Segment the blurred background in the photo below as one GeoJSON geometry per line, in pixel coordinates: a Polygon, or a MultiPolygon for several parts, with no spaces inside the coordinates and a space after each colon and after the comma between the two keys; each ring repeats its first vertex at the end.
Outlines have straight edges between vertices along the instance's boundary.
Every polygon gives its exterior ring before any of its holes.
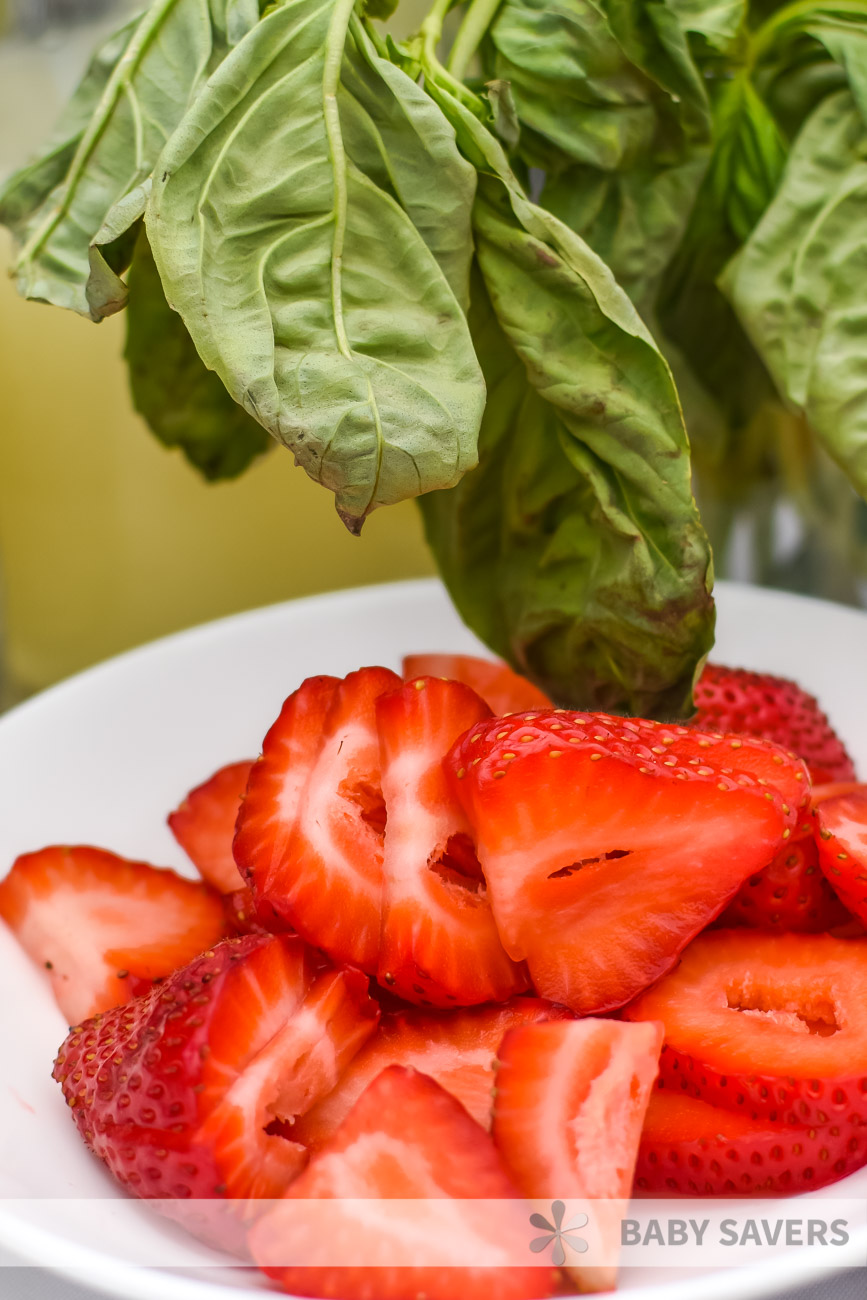
{"type": "MultiPolygon", "coordinates": [[[[432,573],[417,511],[411,503],[373,514],[360,540],[350,537],[335,514],[332,495],[312,483],[285,449],[275,447],[237,482],[206,485],[178,454],[161,448],[132,409],[123,362],[124,322],[120,315],[96,326],[74,314],[20,299],[6,273],[11,257],[11,237],[0,227],[0,608],[3,622],[2,699],[7,704],[106,657],[163,634],[232,612],[317,591],[432,573]]],[[[4,178],[39,148],[83,70],[97,38],[119,26],[125,13],[141,7],[123,0],[0,0],[0,178],[4,178]]],[[[426,5],[403,4],[400,22],[412,25],[426,5]]]]}

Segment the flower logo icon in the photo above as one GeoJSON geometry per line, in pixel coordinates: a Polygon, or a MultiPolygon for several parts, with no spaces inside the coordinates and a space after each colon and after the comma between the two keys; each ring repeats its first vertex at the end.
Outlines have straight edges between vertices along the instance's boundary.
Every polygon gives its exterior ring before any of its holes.
{"type": "Polygon", "coordinates": [[[564,1243],[579,1254],[588,1251],[588,1243],[582,1236],[572,1235],[577,1229],[585,1227],[589,1221],[588,1216],[583,1213],[577,1215],[569,1223],[562,1225],[566,1207],[562,1200],[552,1201],[551,1212],[553,1222],[549,1222],[543,1215],[536,1213],[531,1214],[530,1223],[534,1227],[545,1231],[547,1235],[535,1238],[530,1243],[530,1250],[534,1253],[540,1253],[553,1243],[552,1261],[555,1266],[560,1267],[565,1263],[566,1257],[564,1243]]]}

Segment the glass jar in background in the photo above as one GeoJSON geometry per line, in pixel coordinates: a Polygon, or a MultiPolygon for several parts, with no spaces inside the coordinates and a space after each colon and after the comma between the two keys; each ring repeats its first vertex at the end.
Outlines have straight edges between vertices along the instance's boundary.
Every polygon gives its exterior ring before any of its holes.
{"type": "MultiPolygon", "coordinates": [[[[335,514],[331,494],[311,482],[286,450],[277,447],[236,482],[206,485],[177,453],[162,449],[132,410],[122,358],[124,323],[122,315],[97,326],[69,312],[21,300],[5,273],[0,276],[0,564],[5,602],[7,696],[19,698],[107,656],[176,629],[247,608],[317,591],[432,573],[417,511],[411,503],[374,513],[359,540],[349,536],[335,514]]],[[[8,24],[0,39],[0,176],[6,176],[41,145],[99,38],[122,23],[125,12],[142,6],[109,0],[0,0],[0,21],[8,24]]],[[[0,229],[0,264],[9,266],[13,243],[0,229]]],[[[423,5],[401,5],[401,23],[414,23],[423,5]]]]}

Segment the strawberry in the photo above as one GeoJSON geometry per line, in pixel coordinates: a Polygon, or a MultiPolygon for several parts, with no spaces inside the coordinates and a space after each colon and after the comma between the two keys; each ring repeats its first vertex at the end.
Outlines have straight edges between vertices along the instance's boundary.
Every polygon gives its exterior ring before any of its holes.
{"type": "Polygon", "coordinates": [[[454,1098],[430,1078],[411,1069],[391,1065],[370,1084],[329,1142],[311,1158],[309,1165],[280,1202],[257,1221],[248,1237],[252,1256],[290,1294],[357,1300],[407,1300],[411,1297],[439,1300],[519,1300],[550,1295],[553,1269],[464,1264],[465,1260],[503,1259],[502,1243],[526,1233],[527,1220],[491,1139],[454,1098]],[[305,1222],[305,1205],[316,1200],[328,1201],[324,1232],[305,1222]],[[489,1205],[480,1213],[465,1204],[471,1200],[503,1201],[498,1213],[489,1205]],[[431,1212],[424,1203],[436,1199],[436,1233],[430,1236],[431,1212]],[[444,1264],[415,1263],[421,1250],[444,1264]],[[396,1203],[388,1214],[377,1204],[385,1199],[396,1203]]]}
{"type": "Polygon", "coordinates": [[[502,948],[463,809],[448,785],[441,761],[455,740],[470,727],[491,716],[488,708],[470,688],[456,681],[422,677],[377,699],[376,712],[382,767],[382,792],[388,814],[383,863],[382,928],[378,980],[407,1001],[448,1008],[502,1000],[528,987],[527,970],[513,963],[502,948]]]}
{"type": "Polygon", "coordinates": [[[867,785],[862,785],[847,793],[828,798],[815,807],[814,814],[818,829],[818,849],[819,865],[836,893],[851,913],[863,924],[867,924],[867,785]]]}
{"type": "Polygon", "coordinates": [[[290,696],[264,741],[262,757],[254,764],[238,819],[234,845],[235,858],[260,908],[271,908],[283,922],[336,960],[377,972],[381,918],[382,867],[385,814],[380,785],[380,758],[375,709],[377,696],[400,685],[400,679],[386,668],[365,668],[340,681],[329,677],[309,678],[290,696]]]}
{"type": "Polygon", "coordinates": [[[789,836],[798,811],[779,791],[805,799],[806,779],[803,765],[770,745],[602,715],[548,711],[489,721],[474,728],[451,750],[446,763],[469,818],[504,948],[514,960],[526,959],[537,992],[584,1015],[620,1007],[672,966],[682,948],[722,910],[745,879],[766,866],[789,836]]]}
{"type": "MultiPolygon", "coordinates": [[[[499,1052],[493,1113],[493,1138],[522,1194],[531,1199],[626,1200],[630,1194],[643,1119],[657,1074],[662,1038],[662,1026],[649,1024],[639,1026],[604,1020],[589,1019],[526,1025],[507,1031],[499,1052]]],[[[607,1266],[586,1268],[575,1262],[566,1269],[581,1290],[614,1288],[617,1271],[607,1266]]],[[[601,1242],[609,1256],[619,1237],[619,1213],[616,1229],[597,1213],[601,1242]]]]}
{"type": "Polygon", "coordinates": [[[172,871],[129,860],[100,849],[83,846],[53,846],[19,857],[0,886],[0,913],[30,957],[49,973],[52,991],[69,1024],[129,1000],[149,988],[152,982],[167,976],[224,935],[225,925],[220,897],[205,884],[185,880],[172,871]]]}
{"type": "Polygon", "coordinates": [[[783,1125],[853,1125],[867,1120],[867,940],[834,938],[828,935],[773,934],[739,930],[716,930],[705,933],[686,950],[677,969],[636,1000],[623,1014],[631,1020],[659,1020],[665,1025],[665,1045],[661,1059],[661,1076],[666,1084],[718,1106],[783,1125]]]}
{"type": "Polygon", "coordinates": [[[799,822],[795,835],[784,846],[768,866],[748,879],[721,916],[720,923],[724,926],[745,926],[782,931],[823,932],[845,923],[851,918],[819,868],[818,853],[811,820],[799,822]]]}
{"type": "Polygon", "coordinates": [[[754,1195],[776,1195],[812,1191],[867,1165],[867,1129],[837,1124],[816,1128],[787,1126],[722,1109],[660,1084],[652,1093],[640,1141],[633,1194],[644,1197],[754,1195]]]}
{"type": "Polygon", "coordinates": [[[551,701],[527,679],[515,673],[504,663],[469,655],[443,654],[420,654],[407,656],[403,659],[402,674],[407,681],[423,675],[455,680],[466,684],[485,701],[494,715],[499,716],[509,713],[553,707],[551,701]]]}
{"type": "Polygon", "coordinates": [[[518,997],[502,1004],[443,1014],[408,1011],[384,1014],[376,1034],[365,1045],[342,1076],[336,1088],[296,1123],[294,1139],[316,1150],[329,1140],[367,1086],[390,1064],[412,1066],[433,1078],[461,1102],[473,1118],[487,1129],[490,1125],[495,1056],[505,1032],[516,1025],[571,1016],[566,1010],[536,998],[518,997]]]}
{"type": "Polygon", "coordinates": [[[855,775],[853,763],[815,699],[790,680],[769,675],[707,664],[695,688],[696,725],[705,729],[745,734],[770,740],[805,759],[814,783],[851,781],[855,775]]]}
{"type": "Polygon", "coordinates": [[[251,936],[223,941],[140,999],[94,1018],[71,1031],[57,1057],[54,1072],[86,1143],[127,1190],[144,1198],[274,1197],[281,1193],[305,1162],[304,1148],[267,1131],[273,1122],[290,1121],[333,1088],[344,1068],[375,1028],[379,1011],[367,993],[367,979],[357,971],[321,970],[301,939],[284,937],[251,936]]]}
{"type": "Polygon", "coordinates": [[[221,893],[228,894],[238,890],[242,883],[232,850],[236,819],[252,765],[251,759],[222,767],[205,782],[190,791],[177,809],[168,816],[168,824],[175,838],[190,858],[203,878],[221,893]]]}

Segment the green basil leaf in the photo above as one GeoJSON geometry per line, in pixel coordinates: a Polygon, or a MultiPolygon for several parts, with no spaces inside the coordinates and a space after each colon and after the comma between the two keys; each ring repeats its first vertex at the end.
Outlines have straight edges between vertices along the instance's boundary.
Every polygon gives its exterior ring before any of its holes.
{"type": "Polygon", "coordinates": [[[867,271],[867,246],[863,237],[867,218],[867,132],[864,119],[852,96],[843,90],[817,107],[794,144],[778,194],[739,254],[726,269],[721,283],[784,397],[803,414],[860,493],[867,497],[867,316],[863,288],[867,271]]]}
{"type": "Polygon", "coordinates": [[[180,317],[169,308],[146,238],[142,235],[137,245],[129,277],[131,294],[127,319],[126,357],[134,405],[159,440],[168,448],[180,448],[190,463],[210,481],[235,477],[274,443],[265,430],[232,400],[218,376],[206,369],[180,317]]]}
{"type": "Polygon", "coordinates": [[[485,388],[464,315],[445,271],[459,290],[461,248],[443,223],[446,210],[464,232],[471,196],[467,170],[440,115],[404,73],[375,54],[349,0],[295,0],[266,14],[211,78],[160,157],[146,222],[168,301],[180,313],[205,364],[217,372],[234,398],[294,454],[310,476],[335,492],[338,512],[353,532],[376,507],[456,483],[474,462],[485,388]]]}
{"type": "Polygon", "coordinates": [[[101,320],[125,308],[128,300],[128,288],[121,277],[131,264],[153,180],[149,176],[145,182],[131,191],[112,207],[94,238],[89,250],[90,272],[85,290],[92,320],[101,320]]]}
{"type": "Polygon", "coordinates": [[[734,55],[744,40],[748,10],[747,0],[665,0],[665,6],[674,13],[680,25],[685,32],[704,37],[708,44],[716,50],[729,55],[734,55]]]}
{"type": "MultiPolygon", "coordinates": [[[[146,180],[162,147],[190,104],[206,72],[213,53],[212,17],[206,0],[156,0],[129,31],[129,37],[94,105],[91,95],[94,85],[80,92],[90,109],[86,127],[78,134],[71,158],[67,148],[62,175],[51,169],[54,187],[15,230],[22,245],[14,269],[19,291],[24,297],[45,300],[90,316],[86,287],[90,274],[89,245],[115,203],[146,180]]],[[[12,193],[19,192],[24,178],[12,178],[12,193]]]]}
{"type": "Polygon", "coordinates": [[[452,492],[430,494],[422,503],[431,544],[461,615],[495,649],[565,705],[673,715],[689,710],[694,676],[713,639],[710,552],[691,493],[689,450],[678,399],[667,365],[628,298],[590,247],[552,215],[529,201],[513,178],[499,143],[444,85],[429,77],[427,85],[453,121],[462,149],[484,163],[473,215],[481,285],[474,290],[471,322],[489,393],[480,439],[480,464],[452,492]]]}

